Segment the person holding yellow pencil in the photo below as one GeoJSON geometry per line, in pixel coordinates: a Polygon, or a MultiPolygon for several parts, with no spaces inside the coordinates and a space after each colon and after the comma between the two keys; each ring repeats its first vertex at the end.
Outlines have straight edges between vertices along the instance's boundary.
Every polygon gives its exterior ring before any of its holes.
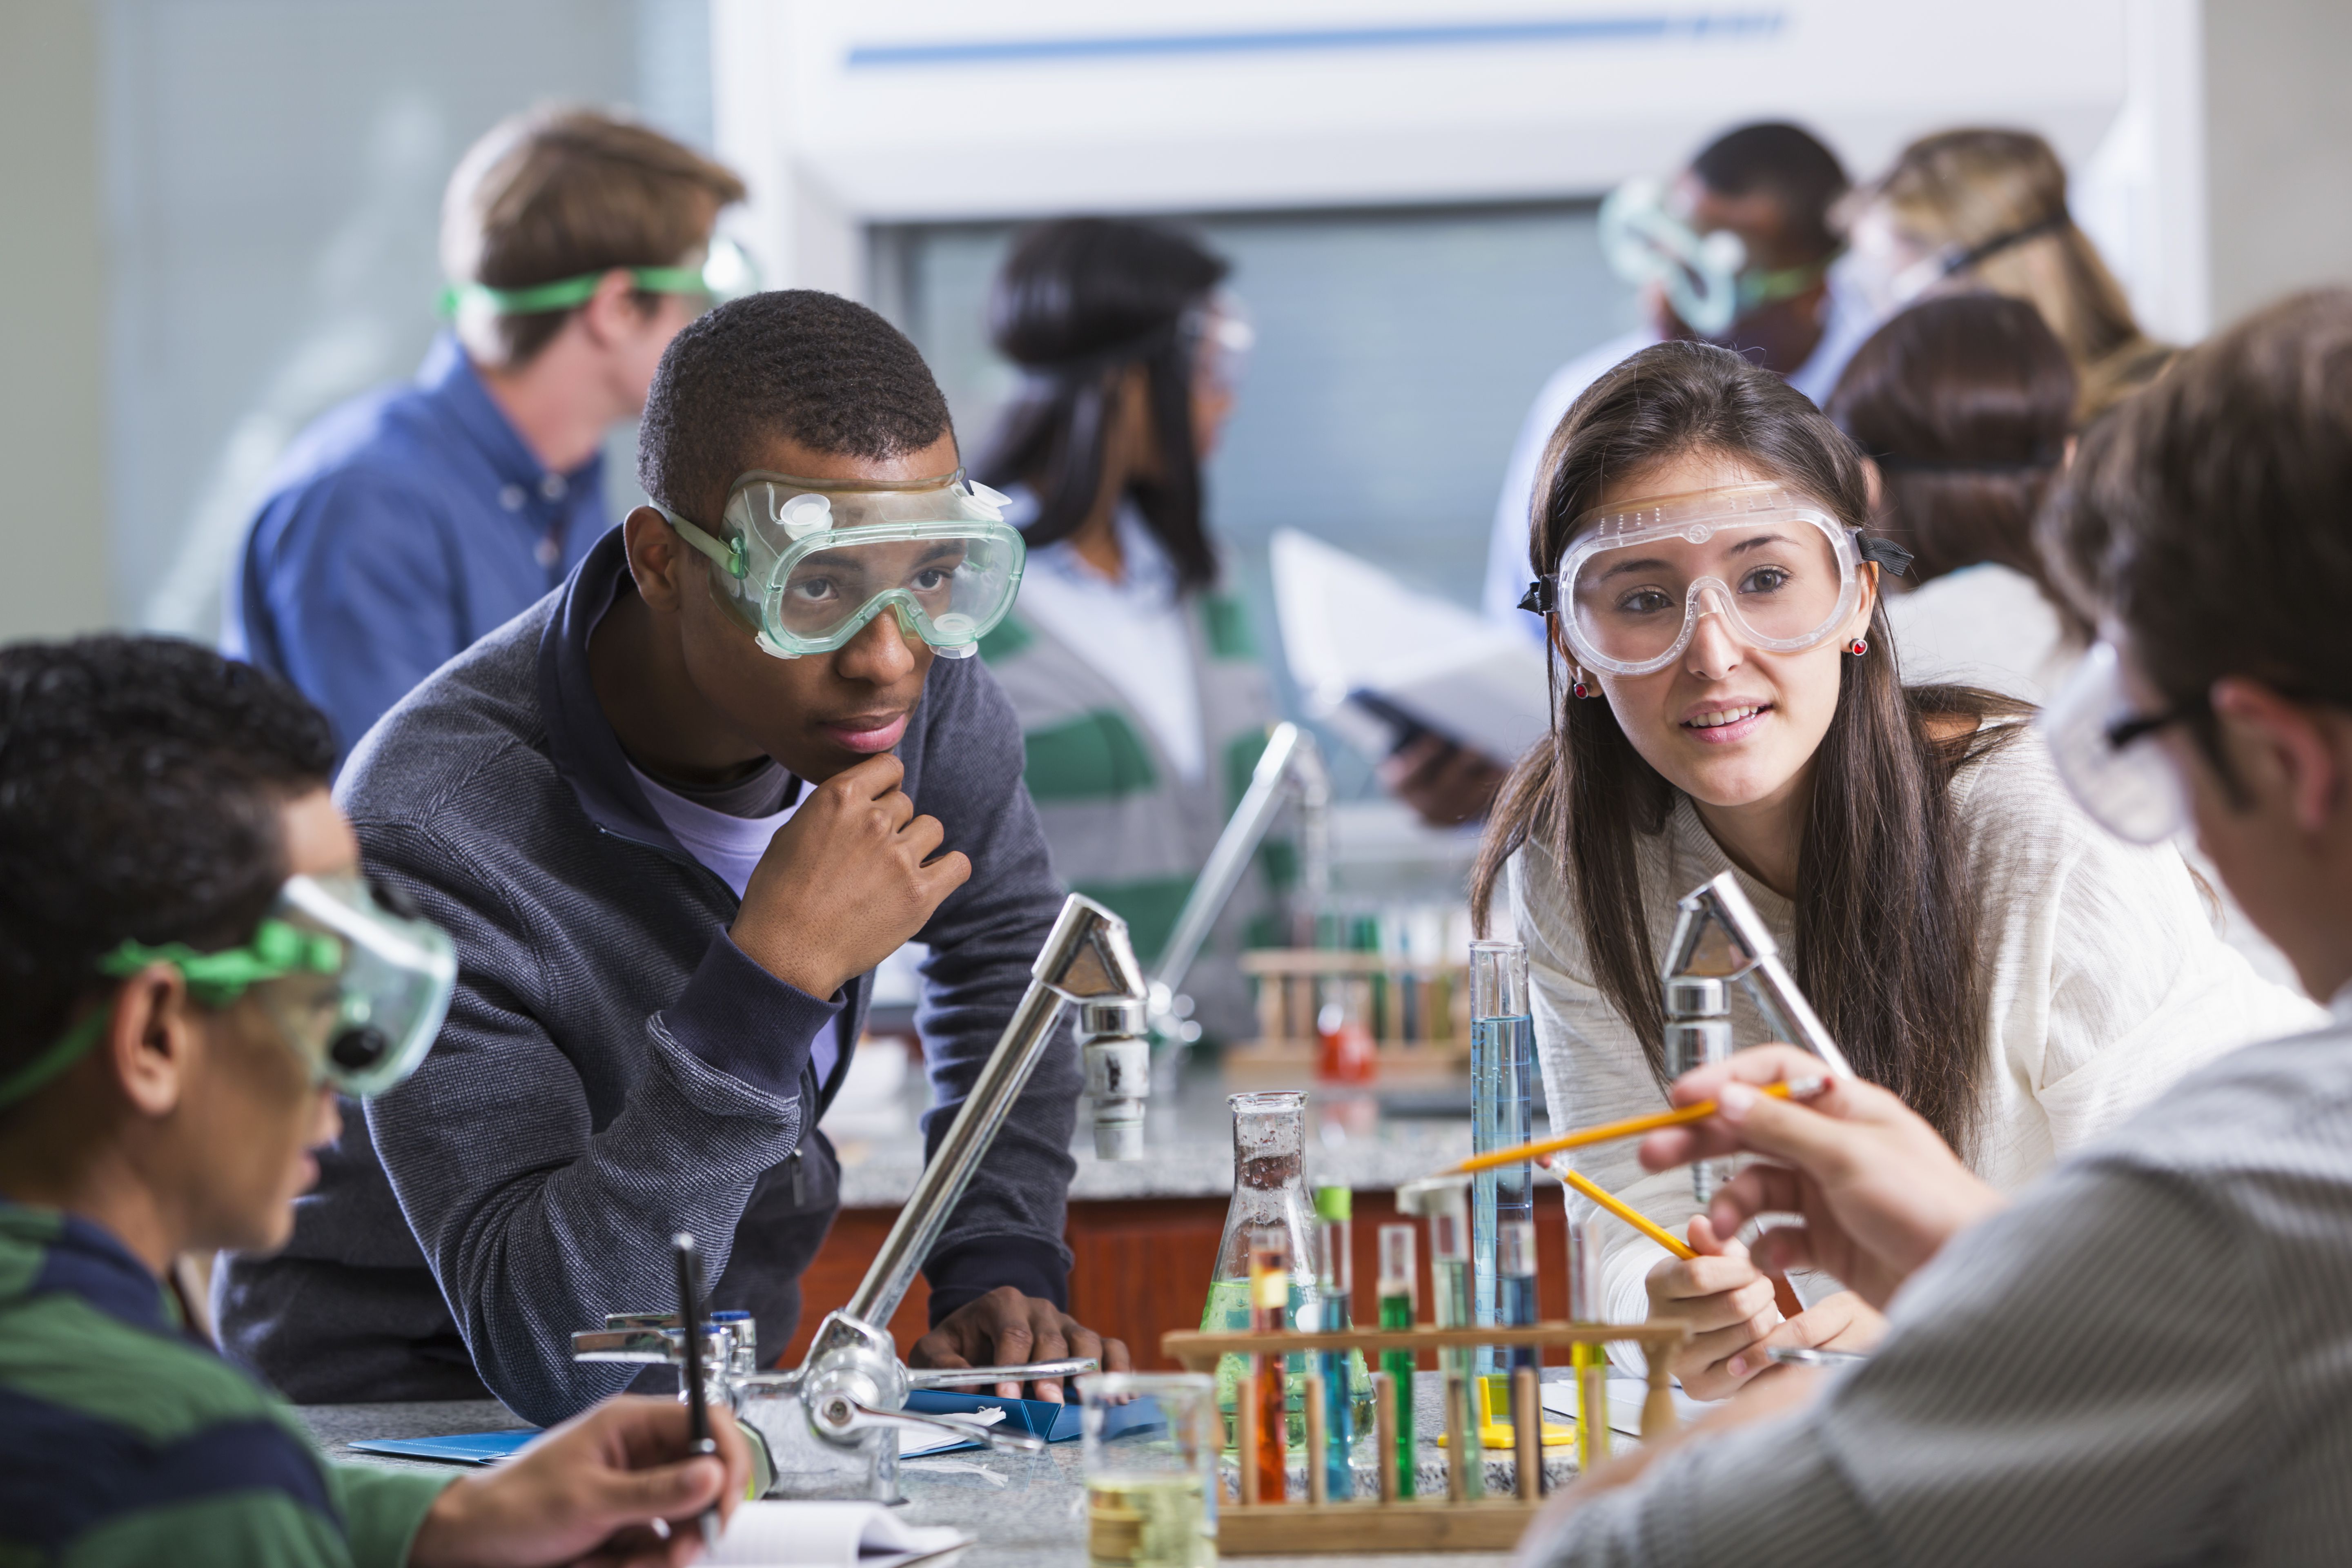
{"type": "MultiPolygon", "coordinates": [[[[2224,945],[2178,850],[2114,841],[2071,802],[2024,725],[2032,709],[1985,690],[1904,684],[1878,591],[1906,555],[1872,534],[1866,458],[1810,402],[1737,353],[1677,341],[1642,350],[1593,384],[1553,432],[1531,521],[1529,608],[1547,617],[1557,697],[1553,734],[1521,761],[1492,815],[1473,894],[1481,916],[1502,895],[1528,949],[1538,1050],[1555,1127],[1633,1116],[1664,1106],[1660,966],[1681,896],[1728,868],[1789,956],[1798,983],[1862,1076],[1896,1094],[1996,1189],[2019,1187],[2189,1071],[2240,1043],[2313,1023],[2318,1012],[2224,945]]],[[[1784,1322],[1773,1279],[1699,1214],[1687,1173],[1645,1173],[1623,1142],[1578,1153],[1578,1173],[1690,1247],[1687,1258],[1613,1221],[1601,1226],[1600,1303],[1612,1320],[1678,1316],[1696,1331],[1673,1368],[1694,1397],[1721,1399],[1768,1365],[1772,1346],[1866,1346],[1882,1321],[1865,1300],[1807,1275],[1790,1280],[1801,1314],[1784,1322]]],[[[1735,987],[1734,1038],[1752,1045],[1770,1036],[1735,987]]]]}
{"type": "Polygon", "coordinates": [[[1803,1106],[1754,1089],[1809,1066],[1791,1047],[1747,1051],[1677,1081],[1677,1101],[1717,1100],[1718,1115],[1650,1135],[1641,1152],[1650,1169],[1743,1150],[1767,1154],[1716,1195],[1713,1220],[1727,1228],[1768,1209],[1802,1214],[1763,1249],[1828,1268],[1889,1311],[1888,1333],[1865,1363],[1826,1373],[1778,1372],[1703,1425],[1562,1491],[1520,1544],[1519,1567],[1992,1568],[2224,1563],[2252,1568],[2345,1562],[2352,1537],[2352,650],[2341,632],[2352,576],[2344,499],[2352,493],[2352,289],[2290,299],[2188,353],[2168,377],[2087,434],[2068,492],[2042,523],[2045,547],[2104,638],[2041,721],[2057,772],[2103,827],[2137,842],[2190,825],[2226,887],[2334,1016],[2315,1032],[2250,1046],[2190,1077],[2012,1198],[1964,1169],[1935,1130],[1890,1093],[1843,1078],[1803,1106]]]}

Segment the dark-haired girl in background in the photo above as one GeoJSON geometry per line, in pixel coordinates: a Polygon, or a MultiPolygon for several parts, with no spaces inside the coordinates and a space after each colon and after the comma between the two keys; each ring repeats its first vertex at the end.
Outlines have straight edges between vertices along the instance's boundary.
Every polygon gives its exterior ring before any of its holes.
{"type": "MultiPolygon", "coordinates": [[[[1473,892],[1480,916],[1503,887],[1529,953],[1538,1052],[1555,1119],[1582,1124],[1664,1107],[1659,963],[1682,894],[1729,868],[1783,946],[1801,985],[1861,1074],[1903,1097],[1992,1185],[2011,1190],[2118,1121],[2186,1071],[2241,1043],[2316,1021],[2311,1004],[2259,978],[2220,942],[2179,853],[2128,846],[2098,829],[2067,796],[2016,701],[1964,687],[1901,685],[1889,651],[1864,462],[1825,416],[1784,382],[1724,348],[1669,342],[1628,358],[1576,401],[1546,448],[1531,553],[1547,566],[1557,700],[1553,735],[1521,759],[1491,816],[1473,892]]],[[[1769,1363],[1762,1344],[1871,1343],[1880,1321],[1857,1297],[1794,1279],[1803,1315],[1783,1323],[1771,1283],[1698,1215],[1687,1171],[1643,1174],[1629,1142],[1597,1152],[1582,1170],[1666,1227],[1688,1230],[1700,1257],[1683,1262],[1622,1226],[1602,1227],[1601,1282],[1608,1318],[1680,1317],[1696,1331],[1674,1364],[1694,1396],[1720,1398],[1769,1363]]],[[[1734,999],[1736,1034],[1748,1043],[1769,1037],[1745,997],[1734,999]]]]}
{"type": "MultiPolygon", "coordinates": [[[[1203,519],[1202,468],[1229,413],[1251,329],[1220,288],[1228,266],[1185,237],[1139,223],[1082,217],[1042,225],[1021,237],[997,280],[989,309],[993,342],[1027,374],[975,470],[1013,500],[1005,520],[1020,526],[1031,548],[1016,612],[981,645],[1024,728],[1027,779],[1060,877],[1124,916],[1146,963],[1160,950],[1277,715],[1242,604],[1219,592],[1219,553],[1203,519]]],[[[1209,1033],[1228,1037],[1250,1029],[1246,993],[1230,955],[1251,912],[1252,890],[1245,883],[1187,986],[1209,1033]]]]}
{"type": "Polygon", "coordinates": [[[2081,656],[2091,637],[2050,582],[2032,537],[2033,521],[2065,462],[2074,429],[2078,379],[2065,352],[2032,302],[1995,294],[1969,293],[1929,300],[1895,315],[1856,351],[1824,409],[1877,467],[1874,524],[1913,553],[1908,593],[1890,594],[1885,605],[1906,682],[1963,682],[2038,703],[2081,656]]]}

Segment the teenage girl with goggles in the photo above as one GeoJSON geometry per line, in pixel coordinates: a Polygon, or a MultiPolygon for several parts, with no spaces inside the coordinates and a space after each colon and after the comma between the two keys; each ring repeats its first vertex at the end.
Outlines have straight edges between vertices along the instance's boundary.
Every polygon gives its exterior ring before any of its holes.
{"type": "MultiPolygon", "coordinates": [[[[1901,566],[1903,553],[1867,535],[1868,492],[1860,454],[1805,397],[1735,353],[1706,344],[1667,342],[1630,357],[1579,398],[1549,442],[1532,518],[1529,608],[1546,616],[1554,668],[1555,728],[1517,767],[1492,817],[1472,894],[1482,921],[1500,889],[1530,954],[1540,1061],[1556,1125],[1604,1121],[1664,1106],[1660,963],[1682,896],[1727,868],[1776,933],[1812,1005],[1861,1074],[1900,1095],[1996,1187],[2016,1188],[2200,1064],[2241,1043],[2310,1025],[2311,1004],[2259,978],[2215,934],[2206,904],[2176,849],[2118,844],[2086,819],[2055,778],[2023,704],[1971,688],[1904,685],[1878,600],[1879,570],[1901,566]]],[[[1674,1369],[1694,1396],[1719,1399],[1768,1365],[1775,1345],[1868,1348],[1880,1321],[1857,1297],[1801,1274],[1784,1297],[1738,1240],[1710,1231],[1684,1170],[1645,1174],[1627,1142],[1579,1157],[1581,1172],[1691,1242],[1699,1256],[1683,1262],[1622,1226],[1602,1226],[1602,1306],[1611,1320],[1678,1315],[1695,1328],[1674,1369]]],[[[1745,1045],[1770,1037],[1735,987],[1734,1036],[1745,1045]]]]}

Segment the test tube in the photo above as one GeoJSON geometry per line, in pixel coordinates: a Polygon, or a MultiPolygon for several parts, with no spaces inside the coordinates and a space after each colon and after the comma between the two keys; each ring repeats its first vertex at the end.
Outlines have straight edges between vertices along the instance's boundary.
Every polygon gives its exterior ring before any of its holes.
{"type": "MultiPolygon", "coordinates": [[[[1607,1352],[1604,1344],[1576,1344],[1570,1348],[1578,1391],[1577,1449],[1580,1473],[1609,1458],[1610,1439],[1607,1402],[1607,1352]]],[[[1578,1219],[1570,1198],[1567,1218],[1570,1320],[1572,1323],[1590,1324],[1602,1321],[1599,1308],[1598,1254],[1591,1233],[1591,1221],[1578,1219]]]]}
{"type": "MultiPolygon", "coordinates": [[[[1727,987],[1722,979],[1699,976],[1675,976],[1665,981],[1664,1046],[1666,1070],[1670,1078],[1676,1078],[1703,1066],[1728,1059],[1733,1052],[1727,987]]],[[[1702,1210],[1710,1204],[1714,1191],[1730,1180],[1736,1167],[1728,1158],[1695,1161],[1691,1166],[1694,1194],[1702,1210]]]]}
{"type": "MultiPolygon", "coordinates": [[[[1417,1236],[1410,1223],[1382,1225],[1379,1231],[1379,1274],[1377,1288],[1381,1328],[1385,1331],[1411,1330],[1415,1325],[1417,1303],[1417,1236]]],[[[1415,1353],[1410,1350],[1391,1350],[1381,1352],[1381,1369],[1391,1380],[1397,1394],[1393,1436],[1398,1497],[1414,1497],[1418,1464],[1414,1425],[1413,1385],[1415,1353]]]]}
{"type": "MultiPolygon", "coordinates": [[[[1317,1187],[1313,1200],[1318,1217],[1319,1328],[1327,1331],[1352,1328],[1351,1189],[1340,1186],[1317,1187]]],[[[1350,1353],[1343,1349],[1318,1352],[1325,1404],[1323,1455],[1308,1455],[1308,1463],[1325,1466],[1327,1495],[1332,1500],[1348,1500],[1355,1495],[1350,1458],[1354,1441],[1350,1375],[1350,1353]]]]}
{"type": "MultiPolygon", "coordinates": [[[[1471,1327],[1475,1321],[1472,1296],[1469,1184],[1467,1177],[1428,1183],[1421,1205],[1430,1221],[1434,1321],[1439,1328],[1471,1327]]],[[[1483,1439],[1472,1380],[1477,1357],[1472,1349],[1447,1347],[1438,1352],[1448,1411],[1461,1411],[1464,1417],[1453,1423],[1452,1441],[1459,1446],[1465,1496],[1474,1500],[1484,1496],[1483,1439]]]]}
{"type": "MultiPolygon", "coordinates": [[[[1256,1409],[1256,1453],[1243,1461],[1256,1466],[1258,1500],[1268,1503],[1286,1501],[1286,1384],[1284,1355],[1279,1352],[1256,1352],[1251,1358],[1256,1409]]],[[[1249,1287],[1253,1333],[1279,1333],[1286,1331],[1292,1261],[1287,1230],[1278,1226],[1260,1226],[1251,1233],[1249,1287]]]]}
{"type": "MultiPolygon", "coordinates": [[[[1498,1320],[1502,1325],[1516,1327],[1530,1326],[1538,1321],[1536,1227],[1531,1220],[1501,1221],[1497,1230],[1498,1320]]],[[[1515,1345],[1508,1348],[1507,1364],[1514,1373],[1521,1367],[1540,1368],[1540,1349],[1533,1345],[1515,1345]]]]}

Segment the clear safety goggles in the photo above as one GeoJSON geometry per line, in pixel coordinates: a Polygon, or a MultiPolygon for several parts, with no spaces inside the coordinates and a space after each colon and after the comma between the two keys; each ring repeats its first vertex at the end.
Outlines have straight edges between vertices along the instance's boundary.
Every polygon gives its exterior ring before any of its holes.
{"type": "Polygon", "coordinates": [[[1205,304],[1185,311],[1179,329],[1191,349],[1192,373],[1197,382],[1217,392],[1229,395],[1239,389],[1256,342],[1256,330],[1240,299],[1230,290],[1218,289],[1205,304]]]}
{"type": "MultiPolygon", "coordinates": [[[[178,942],[152,946],[127,940],[99,962],[100,973],[121,979],[160,961],[180,970],[192,998],[214,1009],[228,1006],[252,992],[319,1082],[357,1098],[380,1094],[408,1078],[428,1052],[446,1016],[457,975],[454,946],[445,931],[425,920],[389,910],[358,877],[294,877],[288,880],[252,938],[241,947],[203,953],[178,942]]],[[[58,1042],[0,1085],[0,1109],[29,1097],[73,1065],[102,1037],[112,1009],[101,1005],[58,1042]]]]}
{"type": "Polygon", "coordinates": [[[1001,520],[1006,498],[957,471],[942,478],[901,481],[824,482],[768,472],[745,473],[730,488],[718,534],[661,507],[662,513],[688,543],[711,559],[722,603],[754,634],[764,652],[786,658],[834,651],[847,643],[886,608],[895,612],[902,630],[949,658],[968,658],[1012,608],[1026,552],[1020,532],[1001,520]]]}
{"type": "Polygon", "coordinates": [[[1743,240],[1727,229],[1700,234],[1676,208],[1671,192],[1656,179],[1639,177],[1625,181],[1603,199],[1598,216],[1598,238],[1604,258],[1620,279],[1637,287],[1660,287],[1677,318],[1704,338],[1720,337],[1741,317],[1763,306],[1804,292],[1823,276],[1826,265],[1810,265],[1775,270],[1751,269],[1743,240]]]}
{"type": "Polygon", "coordinates": [[[740,247],[724,236],[712,237],[698,265],[606,268],[534,285],[502,289],[474,281],[445,285],[438,302],[442,315],[452,319],[478,313],[491,317],[531,314],[572,309],[586,302],[612,270],[627,271],[634,289],[648,293],[703,296],[714,306],[759,291],[761,285],[756,265],[740,247]]]}
{"type": "Polygon", "coordinates": [[[2154,844],[2173,838],[2189,825],[2189,812],[2182,784],[2169,759],[2150,741],[2156,731],[2184,716],[2179,710],[2149,716],[2136,710],[2124,683],[2119,655],[2109,641],[2095,642],[2035,721],[2059,776],[2087,815],[2111,834],[2132,843],[2154,844]]]}
{"type": "Polygon", "coordinates": [[[1642,500],[1585,514],[1555,574],[1534,582],[1520,607],[1557,616],[1570,647],[1580,666],[1622,676],[1644,675],[1666,667],[1686,649],[1702,618],[1717,615],[1746,645],[1763,651],[1790,654],[1820,645],[1853,615],[1861,595],[1863,548],[1854,534],[1817,504],[1773,484],[1757,484],[1642,500]]]}

